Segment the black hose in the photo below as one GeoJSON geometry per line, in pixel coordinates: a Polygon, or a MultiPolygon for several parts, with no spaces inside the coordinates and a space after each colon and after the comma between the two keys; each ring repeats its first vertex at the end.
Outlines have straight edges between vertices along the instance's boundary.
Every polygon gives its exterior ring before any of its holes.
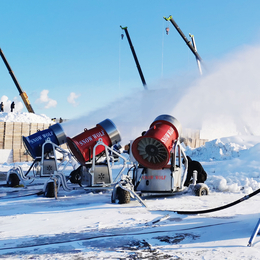
{"type": "Polygon", "coordinates": [[[192,211],[182,211],[164,210],[156,210],[159,211],[167,211],[176,212],[178,214],[187,214],[185,215],[194,214],[203,214],[217,211],[225,209],[235,205],[252,197],[260,193],[260,189],[258,189],[250,194],[245,196],[240,199],[226,205],[211,209],[204,210],[192,211]]]}

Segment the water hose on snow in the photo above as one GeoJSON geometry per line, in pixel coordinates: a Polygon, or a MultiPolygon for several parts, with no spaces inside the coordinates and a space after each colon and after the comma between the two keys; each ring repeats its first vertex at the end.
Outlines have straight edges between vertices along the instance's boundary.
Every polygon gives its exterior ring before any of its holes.
{"type": "Polygon", "coordinates": [[[156,210],[159,211],[167,211],[176,212],[178,214],[188,214],[186,215],[193,214],[202,214],[209,213],[225,209],[235,205],[252,197],[260,193],[260,189],[257,190],[241,198],[240,199],[226,205],[218,207],[211,209],[204,210],[192,211],[185,211],[161,210],[156,210]]]}

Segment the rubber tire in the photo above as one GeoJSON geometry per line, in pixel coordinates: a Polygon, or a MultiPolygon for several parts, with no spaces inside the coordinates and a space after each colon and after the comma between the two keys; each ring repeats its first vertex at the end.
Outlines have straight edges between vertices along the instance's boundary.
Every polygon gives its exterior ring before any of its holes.
{"type": "Polygon", "coordinates": [[[209,191],[207,186],[205,185],[197,184],[195,187],[195,195],[198,196],[204,196],[209,194],[209,191]]]}
{"type": "Polygon", "coordinates": [[[120,205],[121,204],[125,204],[130,203],[131,195],[130,197],[130,192],[125,190],[120,187],[118,187],[117,190],[117,197],[120,205]]]}
{"type": "Polygon", "coordinates": [[[54,198],[55,196],[55,190],[54,183],[52,180],[50,183],[49,181],[46,185],[45,191],[44,192],[44,196],[50,198],[54,198]]]}
{"type": "Polygon", "coordinates": [[[17,174],[13,173],[11,173],[8,178],[7,182],[7,186],[10,187],[14,187],[19,185],[20,181],[20,180],[17,174]]]}
{"type": "Polygon", "coordinates": [[[77,184],[81,184],[82,178],[82,176],[80,172],[78,171],[74,171],[76,172],[72,172],[70,175],[70,179],[69,177],[71,183],[77,184]]]}

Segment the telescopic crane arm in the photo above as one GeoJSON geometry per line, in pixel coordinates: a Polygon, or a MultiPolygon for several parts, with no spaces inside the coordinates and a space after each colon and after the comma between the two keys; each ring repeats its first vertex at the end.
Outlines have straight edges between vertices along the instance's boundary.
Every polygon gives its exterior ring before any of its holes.
{"type": "Polygon", "coordinates": [[[172,17],[172,16],[167,17],[169,18],[163,17],[166,21],[170,21],[176,29],[180,35],[186,43],[195,56],[197,60],[200,60],[198,61],[202,62],[202,59],[198,53],[196,49],[197,48],[194,48],[192,44],[186,37],[177,24],[172,17]]]}
{"type": "Polygon", "coordinates": [[[10,74],[16,86],[23,101],[29,113],[34,113],[34,111],[31,105],[27,95],[22,89],[19,84],[13,72],[4,55],[0,47],[0,54],[10,74]]]}
{"type": "MultiPolygon", "coordinates": [[[[189,34],[190,38],[191,36],[192,44],[193,46],[196,51],[197,51],[195,40],[195,39],[194,35],[189,34]]],[[[198,67],[200,74],[201,76],[202,74],[202,72],[200,60],[196,57],[196,59],[198,67]]]]}
{"type": "Polygon", "coordinates": [[[120,26],[122,30],[123,29],[124,30],[129,43],[130,47],[131,50],[137,67],[139,74],[141,78],[141,80],[145,89],[147,89],[146,82],[140,65],[136,54],[131,40],[130,36],[128,32],[127,27],[124,27],[120,26]]]}

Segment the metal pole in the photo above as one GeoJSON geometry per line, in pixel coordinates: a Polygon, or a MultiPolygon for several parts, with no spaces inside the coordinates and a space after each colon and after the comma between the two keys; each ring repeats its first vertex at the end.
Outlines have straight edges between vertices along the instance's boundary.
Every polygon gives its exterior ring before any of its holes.
{"type": "Polygon", "coordinates": [[[169,18],[164,17],[164,18],[166,21],[170,21],[179,33],[190,49],[196,57],[198,60],[202,62],[202,59],[196,50],[192,45],[191,43],[185,36],[177,24],[173,19],[172,16],[167,17],[169,18]]]}
{"type": "MultiPolygon", "coordinates": [[[[189,36],[190,36],[192,40],[192,44],[195,50],[197,51],[195,40],[194,35],[189,34],[189,36]]],[[[198,67],[200,74],[201,76],[202,74],[202,72],[200,60],[196,57],[196,59],[198,67]]]]}
{"type": "Polygon", "coordinates": [[[5,57],[3,52],[0,47],[0,55],[2,58],[15,84],[24,103],[28,111],[28,112],[33,113],[35,113],[34,112],[33,108],[32,108],[27,95],[22,89],[19,84],[10,66],[5,57]]]}
{"type": "Polygon", "coordinates": [[[132,52],[137,68],[143,84],[144,88],[147,89],[146,82],[144,76],[142,72],[141,67],[139,63],[138,59],[133,46],[130,36],[128,32],[127,27],[125,27],[119,26],[125,31],[130,47],[130,48],[132,52]]]}
{"type": "Polygon", "coordinates": [[[259,219],[255,228],[251,236],[247,246],[250,247],[251,247],[253,243],[256,236],[257,235],[260,228],[260,219],[259,219]]]}

